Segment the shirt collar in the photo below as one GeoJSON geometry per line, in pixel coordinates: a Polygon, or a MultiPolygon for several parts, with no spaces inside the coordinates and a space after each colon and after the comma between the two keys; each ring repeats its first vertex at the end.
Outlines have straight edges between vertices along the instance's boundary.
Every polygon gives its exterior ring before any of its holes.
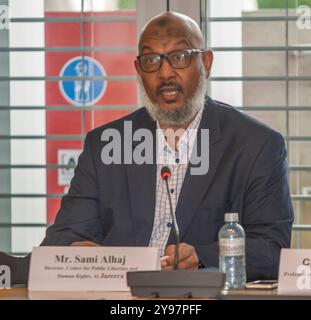
{"type": "Polygon", "coordinates": [[[181,161],[182,164],[184,160],[188,163],[191,154],[195,139],[197,135],[197,131],[199,128],[202,117],[203,111],[204,108],[201,108],[193,120],[183,134],[179,140],[177,144],[177,151],[173,150],[167,142],[164,136],[163,131],[160,126],[157,120],[157,128],[158,150],[158,159],[159,163],[166,163],[167,160],[172,157],[171,161],[175,162],[175,158],[178,157],[181,161]]]}

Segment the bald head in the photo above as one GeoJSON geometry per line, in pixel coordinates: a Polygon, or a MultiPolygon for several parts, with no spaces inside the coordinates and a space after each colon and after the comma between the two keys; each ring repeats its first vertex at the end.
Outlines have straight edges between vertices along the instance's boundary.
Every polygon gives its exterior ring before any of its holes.
{"type": "Polygon", "coordinates": [[[174,12],[165,12],[151,19],[144,27],[141,33],[139,43],[139,55],[135,61],[135,67],[137,72],[140,85],[141,100],[152,118],[163,126],[174,126],[174,128],[186,128],[200,109],[204,106],[205,97],[207,90],[207,81],[210,71],[213,57],[212,52],[208,50],[204,50],[204,43],[202,34],[200,29],[196,22],[188,16],[174,12]]]}
{"type": "Polygon", "coordinates": [[[194,48],[203,48],[204,44],[202,33],[199,27],[195,21],[189,17],[185,15],[179,13],[173,12],[164,12],[155,17],[148,22],[143,28],[140,36],[139,43],[139,52],[141,53],[142,48],[144,43],[150,40],[166,40],[171,38],[180,37],[184,37],[188,41],[190,46],[194,48]]]}

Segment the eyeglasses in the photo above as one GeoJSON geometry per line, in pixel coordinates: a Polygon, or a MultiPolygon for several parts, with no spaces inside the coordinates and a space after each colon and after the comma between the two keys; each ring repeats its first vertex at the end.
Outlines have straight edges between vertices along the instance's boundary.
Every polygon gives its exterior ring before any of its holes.
{"type": "Polygon", "coordinates": [[[162,65],[163,59],[166,59],[173,68],[178,69],[183,69],[189,66],[191,62],[192,54],[199,53],[203,53],[203,50],[195,49],[185,49],[181,50],[175,50],[165,54],[157,54],[155,53],[145,54],[137,56],[137,59],[142,70],[142,71],[151,73],[156,71],[160,69],[162,65]]]}

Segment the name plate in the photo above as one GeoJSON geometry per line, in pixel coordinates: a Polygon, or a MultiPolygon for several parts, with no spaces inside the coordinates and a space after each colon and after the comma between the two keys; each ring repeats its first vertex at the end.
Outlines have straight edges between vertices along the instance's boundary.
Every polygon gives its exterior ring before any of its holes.
{"type": "Polygon", "coordinates": [[[160,270],[160,262],[158,249],[149,247],[35,247],[32,252],[28,288],[29,291],[130,291],[127,285],[126,272],[133,271],[160,270]]]}
{"type": "Polygon", "coordinates": [[[281,252],[279,272],[278,287],[278,292],[282,294],[292,294],[307,295],[311,295],[311,249],[282,249],[281,252]]]}

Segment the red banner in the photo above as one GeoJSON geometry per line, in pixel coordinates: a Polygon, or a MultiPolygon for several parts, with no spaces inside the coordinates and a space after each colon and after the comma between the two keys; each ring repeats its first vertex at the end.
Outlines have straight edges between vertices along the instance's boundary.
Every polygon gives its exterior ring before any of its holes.
{"type": "MultiPolygon", "coordinates": [[[[101,106],[126,105],[137,105],[136,80],[96,80],[80,79],[82,74],[89,76],[135,76],[134,60],[136,55],[134,51],[122,51],[122,47],[136,47],[136,25],[135,20],[121,22],[84,22],[82,26],[81,22],[46,22],[45,29],[45,44],[47,49],[45,59],[46,76],[76,77],[67,81],[46,81],[46,106],[51,107],[68,107],[68,110],[46,110],[46,135],[81,135],[98,126],[116,119],[130,112],[130,110],[106,110],[101,106]],[[111,51],[103,49],[99,51],[93,50],[81,52],[76,48],[72,51],[67,49],[63,51],[55,50],[55,47],[82,47],[121,47],[120,50],[111,51]],[[70,110],[70,106],[84,106],[94,106],[93,110],[70,110]]],[[[82,148],[82,142],[78,140],[51,140],[46,140],[47,164],[75,165],[79,154],[82,148]]],[[[74,169],[47,169],[47,193],[53,194],[66,192],[74,169]]],[[[60,205],[60,199],[48,198],[47,203],[47,220],[49,224],[53,222],[60,205]]],[[[85,17],[122,17],[135,16],[135,11],[119,11],[103,13],[86,13],[85,17]]],[[[47,12],[45,17],[53,17],[80,18],[80,13],[62,12],[47,12]]]]}

